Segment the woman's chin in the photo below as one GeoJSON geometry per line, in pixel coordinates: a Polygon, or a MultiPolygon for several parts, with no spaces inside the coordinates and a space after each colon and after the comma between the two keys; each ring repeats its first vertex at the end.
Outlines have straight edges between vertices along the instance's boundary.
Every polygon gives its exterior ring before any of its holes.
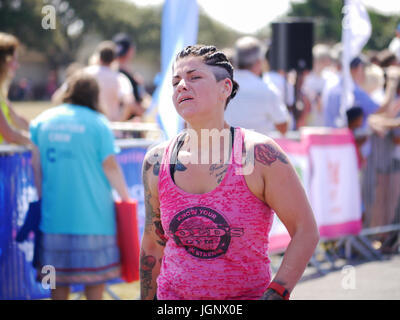
{"type": "Polygon", "coordinates": [[[200,115],[199,111],[197,108],[191,107],[188,107],[184,108],[180,108],[178,111],[179,115],[184,119],[187,121],[190,119],[192,119],[200,115]]]}

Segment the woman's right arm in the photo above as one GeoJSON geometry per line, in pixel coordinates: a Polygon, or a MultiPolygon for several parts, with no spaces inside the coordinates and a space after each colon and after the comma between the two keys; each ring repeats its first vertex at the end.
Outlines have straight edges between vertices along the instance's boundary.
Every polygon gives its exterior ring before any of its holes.
{"type": "Polygon", "coordinates": [[[9,109],[11,119],[14,125],[20,129],[27,131],[29,131],[29,121],[14,111],[13,107],[10,101],[7,101],[7,102],[9,109]]]}
{"type": "Polygon", "coordinates": [[[0,132],[4,139],[7,143],[16,143],[14,144],[29,146],[33,144],[29,138],[29,137],[28,133],[20,132],[12,128],[8,123],[1,109],[0,110],[0,132]]]}
{"type": "Polygon", "coordinates": [[[161,224],[160,208],[160,204],[158,196],[158,181],[159,169],[161,161],[162,150],[156,148],[148,152],[144,160],[142,174],[145,196],[145,228],[141,244],[140,261],[140,288],[142,300],[153,300],[156,294],[157,289],[157,285],[156,281],[160,271],[164,248],[166,244],[166,240],[164,236],[164,231],[161,224]]]}

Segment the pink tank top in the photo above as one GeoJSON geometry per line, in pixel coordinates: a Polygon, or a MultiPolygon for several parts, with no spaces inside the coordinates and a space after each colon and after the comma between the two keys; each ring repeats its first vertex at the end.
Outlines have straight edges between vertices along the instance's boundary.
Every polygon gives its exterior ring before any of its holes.
{"type": "Polygon", "coordinates": [[[169,144],[164,153],[159,175],[159,195],[162,224],[167,240],[158,281],[157,298],[163,300],[186,299],[211,299],[226,300],[243,299],[248,300],[261,298],[271,280],[270,263],[267,252],[268,248],[268,236],[273,220],[273,211],[248,189],[244,176],[241,173],[242,145],[244,138],[244,130],[236,127],[232,153],[234,157],[221,183],[213,191],[202,194],[190,194],[177,187],[172,179],[169,168],[171,155],[176,139],[169,144]]]}

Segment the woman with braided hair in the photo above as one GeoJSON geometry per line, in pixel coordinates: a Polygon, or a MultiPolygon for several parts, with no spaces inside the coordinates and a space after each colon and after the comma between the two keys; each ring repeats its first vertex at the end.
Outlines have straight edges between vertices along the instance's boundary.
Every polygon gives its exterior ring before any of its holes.
{"type": "Polygon", "coordinates": [[[143,180],[145,191],[146,223],[141,249],[141,299],[287,299],[303,272],[315,248],[319,237],[313,214],[297,175],[282,150],[272,139],[249,130],[231,127],[224,119],[224,111],[239,88],[233,77],[233,68],[224,54],[213,46],[196,45],[184,48],[177,56],[173,66],[173,102],[178,113],[187,122],[187,128],[173,139],[150,150],[146,155],[143,167],[143,180]],[[273,220],[273,210],[286,226],[292,238],[280,268],[272,282],[268,254],[268,236],[273,220]]]}

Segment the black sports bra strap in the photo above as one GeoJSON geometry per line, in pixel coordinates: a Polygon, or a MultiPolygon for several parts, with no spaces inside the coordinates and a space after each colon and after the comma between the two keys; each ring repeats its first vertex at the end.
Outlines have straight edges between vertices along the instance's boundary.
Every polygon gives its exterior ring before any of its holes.
{"type": "MultiPolygon", "coordinates": [[[[187,134],[185,131],[177,140],[174,144],[173,149],[171,153],[171,157],[170,170],[170,174],[174,183],[175,183],[175,180],[174,175],[176,171],[176,165],[178,160],[178,156],[179,152],[183,146],[185,138],[186,138],[187,134]]],[[[230,153],[232,149],[233,151],[234,138],[235,128],[231,126],[230,128],[231,138],[232,136],[231,144],[231,148],[230,153]]]]}

